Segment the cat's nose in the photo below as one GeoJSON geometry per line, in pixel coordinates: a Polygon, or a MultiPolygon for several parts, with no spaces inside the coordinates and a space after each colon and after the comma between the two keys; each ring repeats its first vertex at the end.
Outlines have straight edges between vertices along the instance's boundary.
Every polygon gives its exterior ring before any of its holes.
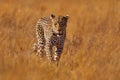
{"type": "Polygon", "coordinates": [[[62,29],[58,29],[59,33],[61,30],[62,29]]]}

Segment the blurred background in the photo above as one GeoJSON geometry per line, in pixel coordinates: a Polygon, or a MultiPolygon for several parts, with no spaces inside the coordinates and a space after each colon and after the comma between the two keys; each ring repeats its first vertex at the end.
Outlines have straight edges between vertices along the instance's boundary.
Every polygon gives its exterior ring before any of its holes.
{"type": "Polygon", "coordinates": [[[120,0],[0,0],[0,80],[120,80],[120,0]],[[36,42],[35,30],[35,26],[38,19],[45,16],[50,16],[51,13],[55,14],[56,16],[61,15],[69,15],[70,17],[68,23],[67,30],[67,34],[66,41],[64,47],[63,54],[62,54],[59,66],[57,67],[53,64],[48,64],[46,59],[45,58],[43,62],[40,61],[39,56],[36,56],[33,51],[32,46],[34,42],[36,42]]]}

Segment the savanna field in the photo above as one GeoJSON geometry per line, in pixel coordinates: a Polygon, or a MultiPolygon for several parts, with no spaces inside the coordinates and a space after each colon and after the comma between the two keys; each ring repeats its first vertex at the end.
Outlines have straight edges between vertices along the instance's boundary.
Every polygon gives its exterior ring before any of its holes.
{"type": "Polygon", "coordinates": [[[120,80],[120,0],[35,0],[0,0],[0,80],[120,80]],[[46,57],[41,63],[39,56],[36,56],[32,49],[33,43],[37,42],[35,32],[35,26],[38,19],[45,16],[50,16],[51,13],[55,14],[56,16],[61,15],[66,15],[68,14],[70,18],[69,19],[67,27],[67,35],[62,56],[58,67],[53,64],[49,64],[48,65],[46,57]]]}

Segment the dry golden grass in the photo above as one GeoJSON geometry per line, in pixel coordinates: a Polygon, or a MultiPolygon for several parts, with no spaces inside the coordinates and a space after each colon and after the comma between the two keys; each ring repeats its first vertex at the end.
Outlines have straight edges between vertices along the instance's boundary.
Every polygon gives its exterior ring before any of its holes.
{"type": "Polygon", "coordinates": [[[54,0],[53,1],[47,0],[35,0],[37,1],[31,0],[0,0],[0,80],[120,80],[120,0],[103,0],[105,1],[99,0],[58,0],[60,1],[54,0]],[[52,13],[53,13],[57,15],[64,15],[68,14],[70,17],[68,24],[67,31],[67,38],[65,44],[64,50],[61,59],[60,64],[57,68],[55,65],[49,65],[46,60],[41,63],[38,56],[37,56],[33,53],[32,46],[33,43],[36,42],[35,32],[35,28],[36,22],[39,18],[44,16],[48,16],[52,13]]]}

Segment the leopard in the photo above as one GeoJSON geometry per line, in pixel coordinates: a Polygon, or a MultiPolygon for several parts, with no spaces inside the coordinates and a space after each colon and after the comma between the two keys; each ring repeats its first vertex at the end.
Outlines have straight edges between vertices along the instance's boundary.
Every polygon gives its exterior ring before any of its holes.
{"type": "Polygon", "coordinates": [[[61,15],[57,17],[53,14],[52,14],[48,17],[43,17],[38,20],[36,24],[36,33],[37,43],[34,43],[33,46],[34,50],[38,56],[39,54],[40,56],[41,60],[46,53],[46,55],[47,57],[50,62],[54,62],[54,61],[58,63],[60,59],[61,55],[63,51],[65,41],[66,37],[66,32],[67,24],[69,17],[68,15],[62,16],[61,15]],[[54,50],[53,48],[54,46],[54,50]]]}

